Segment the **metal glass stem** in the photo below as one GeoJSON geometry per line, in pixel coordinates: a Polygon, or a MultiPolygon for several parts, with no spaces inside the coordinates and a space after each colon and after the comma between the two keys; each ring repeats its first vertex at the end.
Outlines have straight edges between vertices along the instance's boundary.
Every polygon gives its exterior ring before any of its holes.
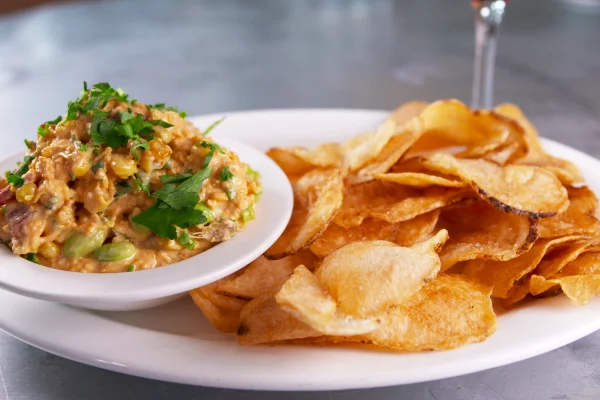
{"type": "Polygon", "coordinates": [[[502,0],[473,0],[472,3],[475,13],[475,54],[474,73],[472,93],[472,102],[471,106],[474,108],[492,108],[493,104],[493,95],[494,69],[497,39],[499,29],[506,6],[506,1],[502,0]]]}

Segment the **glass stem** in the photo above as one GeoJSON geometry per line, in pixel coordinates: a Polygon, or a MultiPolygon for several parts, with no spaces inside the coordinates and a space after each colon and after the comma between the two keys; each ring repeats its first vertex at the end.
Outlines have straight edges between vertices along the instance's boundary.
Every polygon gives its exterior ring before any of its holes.
{"type": "Polygon", "coordinates": [[[505,1],[501,0],[474,0],[472,4],[475,11],[475,52],[474,73],[472,93],[472,108],[480,109],[493,107],[493,93],[495,58],[498,33],[505,7],[505,1]]]}

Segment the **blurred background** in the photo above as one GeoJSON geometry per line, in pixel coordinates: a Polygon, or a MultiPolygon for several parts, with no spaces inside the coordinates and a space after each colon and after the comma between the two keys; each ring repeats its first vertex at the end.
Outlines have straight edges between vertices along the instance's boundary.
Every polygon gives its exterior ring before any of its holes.
{"type": "MultiPolygon", "coordinates": [[[[416,99],[427,100],[454,97],[469,103],[473,68],[473,13],[468,0],[323,0],[319,1],[243,0],[163,0],[87,1],[1,0],[0,5],[0,118],[4,153],[20,148],[24,136],[33,138],[37,124],[64,112],[68,100],[77,97],[84,79],[90,83],[106,80],[145,102],[174,104],[191,114],[262,108],[311,107],[394,108],[403,102],[416,99]]],[[[600,141],[590,140],[600,134],[600,54],[598,47],[600,16],[584,12],[595,0],[569,0],[579,4],[580,11],[560,0],[511,0],[500,31],[496,71],[495,102],[518,102],[545,134],[600,156],[600,141]]]]}
{"type": "MultiPolygon", "coordinates": [[[[191,115],[246,109],[308,107],[391,109],[408,100],[433,100],[452,97],[470,103],[473,68],[473,14],[469,0],[167,0],[84,1],[0,0],[0,155],[22,149],[24,138],[34,139],[37,125],[64,112],[68,101],[77,97],[85,79],[89,83],[107,81],[147,103],[165,103],[177,106],[191,115]]],[[[600,158],[600,20],[598,0],[510,0],[501,28],[496,61],[495,102],[517,102],[543,134],[600,158]]],[[[516,364],[463,377],[393,389],[319,395],[318,399],[390,399],[403,395],[429,399],[597,399],[600,394],[597,363],[600,334],[596,334],[554,352],[516,364]]],[[[5,366],[0,399],[163,398],[201,398],[205,394],[233,398],[233,392],[184,387],[115,374],[52,356],[0,333],[0,364],[5,366]]],[[[258,398],[317,398],[311,394],[285,395],[273,393],[258,398]]]]}

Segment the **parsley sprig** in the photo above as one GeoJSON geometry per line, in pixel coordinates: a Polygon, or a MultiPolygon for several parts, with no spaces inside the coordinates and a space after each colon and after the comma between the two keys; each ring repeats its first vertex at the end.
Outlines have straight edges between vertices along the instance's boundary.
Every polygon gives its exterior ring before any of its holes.
{"type": "Polygon", "coordinates": [[[21,187],[26,182],[22,177],[25,173],[29,171],[29,167],[34,158],[33,156],[25,156],[23,162],[21,162],[19,168],[14,172],[7,172],[6,176],[8,183],[16,187],[21,187]]]}
{"type": "MultiPolygon", "coordinates": [[[[184,229],[193,226],[208,223],[208,216],[202,211],[194,208],[199,202],[199,193],[203,183],[211,174],[211,168],[206,168],[192,175],[187,177],[182,174],[173,177],[173,179],[166,179],[169,183],[165,183],[161,189],[152,193],[151,196],[157,199],[151,207],[133,218],[134,222],[147,227],[155,233],[164,238],[173,239],[177,238],[177,227],[184,229]]],[[[161,176],[161,180],[166,181],[161,176]]]]}
{"type": "Polygon", "coordinates": [[[55,125],[59,123],[62,119],[62,116],[59,116],[53,120],[48,121],[44,123],[39,126],[37,131],[38,135],[44,137],[49,133],[49,129],[51,125],[55,125]]]}
{"type": "Polygon", "coordinates": [[[148,105],[146,106],[150,109],[162,109],[175,112],[179,114],[182,117],[180,118],[184,118],[188,115],[186,114],[188,113],[179,111],[178,108],[170,106],[166,106],[165,103],[158,103],[153,105],[148,105]]]}

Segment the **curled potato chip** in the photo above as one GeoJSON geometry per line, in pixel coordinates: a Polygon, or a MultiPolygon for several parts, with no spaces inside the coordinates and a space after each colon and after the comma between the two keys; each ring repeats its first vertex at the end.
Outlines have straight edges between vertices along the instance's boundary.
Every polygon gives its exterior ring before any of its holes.
{"type": "Polygon", "coordinates": [[[536,221],[517,215],[504,213],[484,202],[480,201],[463,205],[458,205],[442,210],[437,227],[449,230],[450,239],[440,254],[443,272],[458,262],[477,259],[510,260],[529,250],[537,238],[536,221]]]}
{"type": "Polygon", "coordinates": [[[540,238],[552,238],[570,235],[594,236],[600,233],[600,223],[594,216],[596,210],[598,205],[598,200],[593,192],[588,187],[568,188],[570,204],[566,211],[555,216],[540,220],[538,230],[540,238]]]}
{"type": "Polygon", "coordinates": [[[439,213],[438,209],[429,213],[418,216],[412,219],[394,224],[379,220],[368,218],[363,221],[362,224],[354,227],[346,228],[341,227],[335,224],[330,224],[326,231],[313,243],[310,248],[313,253],[322,259],[334,251],[348,244],[359,241],[372,240],[384,240],[392,242],[405,247],[429,238],[434,229],[439,213]]]}
{"type": "Polygon", "coordinates": [[[429,103],[421,101],[412,101],[403,104],[397,108],[393,111],[389,118],[395,121],[398,126],[401,126],[407,123],[413,118],[421,113],[429,104],[429,103]]]}
{"type": "Polygon", "coordinates": [[[552,277],[559,272],[569,263],[577,258],[581,254],[588,251],[600,250],[600,239],[596,238],[585,240],[581,240],[565,243],[546,256],[540,263],[535,270],[535,274],[547,278],[552,277]]]}
{"type": "Polygon", "coordinates": [[[311,245],[327,227],[340,208],[344,197],[344,183],[340,169],[330,169],[324,170],[316,169],[307,173],[294,183],[294,209],[291,219],[282,235],[267,251],[264,256],[270,259],[278,259],[295,253],[311,245]]]}
{"type": "Polygon", "coordinates": [[[595,274],[591,275],[576,275],[560,277],[549,279],[534,274],[531,278],[529,289],[533,295],[538,295],[551,289],[558,285],[574,305],[585,305],[591,298],[600,293],[600,274],[595,274]]]}
{"type": "Polygon", "coordinates": [[[341,145],[334,143],[327,143],[311,149],[299,146],[293,147],[288,147],[272,148],[265,153],[277,163],[293,182],[309,171],[315,168],[322,168],[335,167],[342,168],[344,164],[344,152],[341,145]]]}
{"type": "Polygon", "coordinates": [[[474,189],[480,197],[499,209],[513,214],[536,218],[550,217],[566,210],[569,203],[567,191],[556,177],[552,173],[537,167],[521,165],[515,165],[499,166],[493,163],[479,159],[458,159],[448,153],[437,153],[423,158],[422,162],[427,168],[447,174],[457,176],[474,189]]]}
{"type": "Polygon", "coordinates": [[[201,310],[204,315],[213,326],[218,330],[225,333],[231,333],[236,332],[239,322],[240,312],[247,302],[242,300],[217,294],[214,290],[215,287],[213,284],[192,290],[189,293],[197,307],[201,310]]]}
{"type": "Polygon", "coordinates": [[[396,122],[392,119],[388,119],[381,124],[376,131],[360,135],[350,140],[343,144],[343,151],[345,158],[345,162],[351,172],[360,168],[377,156],[388,142],[396,130],[396,122]]]}
{"type": "Polygon", "coordinates": [[[545,152],[541,143],[537,130],[533,124],[527,119],[518,106],[511,104],[502,104],[495,108],[496,112],[517,122],[524,130],[525,136],[524,136],[528,149],[527,154],[515,161],[519,164],[537,166],[545,169],[555,174],[562,183],[569,186],[580,185],[584,183],[584,177],[575,165],[565,160],[550,155],[545,152]]]}
{"type": "Polygon", "coordinates": [[[564,243],[576,241],[580,237],[575,236],[561,238],[540,240],[535,243],[530,250],[522,254],[518,257],[507,261],[499,261],[479,259],[467,262],[462,269],[462,273],[494,288],[492,294],[494,297],[507,299],[510,298],[515,302],[523,298],[528,292],[528,282],[529,276],[539,264],[547,252],[554,246],[564,243]]]}
{"type": "Polygon", "coordinates": [[[275,295],[276,302],[286,311],[302,322],[323,334],[330,335],[356,335],[371,332],[377,328],[379,324],[375,318],[356,318],[339,312],[335,301],[324,291],[316,277],[307,269],[303,266],[299,266],[275,295]]]}
{"type": "Polygon", "coordinates": [[[274,294],[277,289],[262,294],[248,303],[241,311],[239,318],[239,324],[236,330],[238,343],[242,345],[252,345],[264,343],[269,343],[294,339],[316,337],[323,335],[300,321],[291,314],[284,310],[277,304],[274,294]]]}
{"type": "Polygon", "coordinates": [[[473,195],[470,189],[434,187],[422,189],[403,186],[390,182],[373,181],[357,185],[349,186],[342,206],[334,221],[338,226],[348,228],[360,225],[366,217],[393,223],[409,220],[419,215],[424,214],[473,195]]]}
{"type": "Polygon", "coordinates": [[[218,292],[225,295],[242,299],[250,300],[270,290],[272,287],[280,285],[291,275],[296,267],[300,265],[304,265],[311,270],[317,261],[317,257],[308,250],[303,250],[293,255],[277,260],[269,260],[262,256],[255,260],[241,271],[235,278],[222,282],[216,286],[218,292]]]}
{"type": "Polygon", "coordinates": [[[482,159],[492,162],[499,165],[505,165],[512,158],[514,158],[518,151],[522,149],[519,143],[514,142],[492,150],[488,152],[481,156],[482,159]]]}
{"type": "Polygon", "coordinates": [[[403,173],[374,174],[374,178],[380,180],[394,182],[398,184],[415,187],[443,186],[446,187],[457,187],[459,188],[468,186],[465,183],[452,177],[448,178],[437,176],[431,174],[412,172],[407,172],[403,173]]]}
{"type": "Polygon", "coordinates": [[[317,279],[338,304],[338,310],[344,314],[359,317],[374,315],[385,310],[388,306],[401,304],[414,293],[428,280],[432,279],[439,271],[440,263],[436,250],[449,238],[447,232],[442,230],[428,241],[418,244],[413,248],[405,248],[386,241],[369,241],[352,243],[339,249],[324,259],[316,272],[317,279]]]}
{"type": "Polygon", "coordinates": [[[377,330],[363,337],[367,341],[376,345],[401,351],[447,350],[471,343],[480,342],[494,333],[496,328],[496,318],[489,295],[491,290],[486,286],[459,275],[440,274],[401,306],[390,308],[382,318],[381,325],[377,330]],[[408,318],[407,329],[402,327],[406,326],[405,318],[408,318]]]}

